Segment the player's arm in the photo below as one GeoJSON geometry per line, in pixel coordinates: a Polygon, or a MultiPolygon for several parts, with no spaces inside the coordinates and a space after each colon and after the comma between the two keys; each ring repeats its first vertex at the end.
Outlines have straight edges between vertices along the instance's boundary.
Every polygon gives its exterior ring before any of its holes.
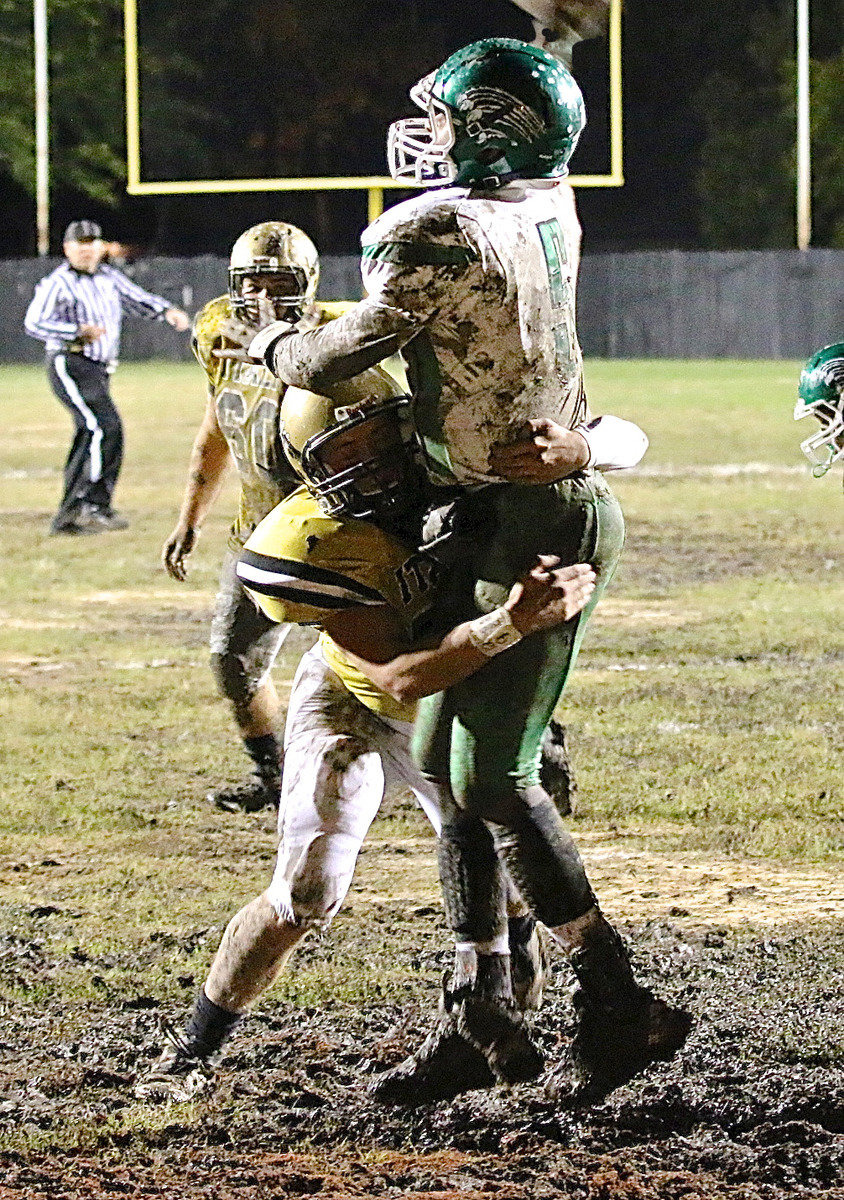
{"type": "Polygon", "coordinates": [[[66,300],[60,279],[53,273],[40,281],[36,286],[35,292],[25,315],[24,326],[27,334],[42,341],[46,341],[51,337],[56,336],[68,342],[80,335],[80,328],[76,321],[70,319],[67,310],[66,300]]]}
{"type": "Polygon", "coordinates": [[[209,389],[205,413],[192,447],[189,464],[188,477],[177,524],[162,548],[162,563],[171,576],[182,582],[186,576],[186,561],[196,545],[200,530],[221,489],[230,459],[229,447],[218,423],[214,390],[209,389]]]}
{"type": "Polygon", "coordinates": [[[542,555],[535,568],[514,585],[502,609],[456,626],[436,644],[412,647],[407,645],[407,637],[395,611],[388,606],[350,608],[328,616],[322,623],[327,633],[377,687],[401,703],[412,703],[433,693],[447,689],[480,669],[490,657],[527,635],[557,625],[577,615],[587,603],[594,588],[595,573],[587,563],[561,568],[557,557],[542,555]]]}
{"type": "Polygon", "coordinates": [[[362,275],[366,296],[352,310],[316,330],[292,331],[290,326],[276,324],[260,332],[249,347],[249,354],[261,361],[287,384],[320,391],[384,360],[407,344],[433,318],[455,310],[471,285],[472,265],[480,255],[456,225],[456,218],[450,213],[445,229],[433,235],[423,224],[383,224],[382,218],[365,232],[362,259],[362,275]]]}
{"type": "Polygon", "coordinates": [[[365,298],[350,311],[318,328],[299,332],[285,322],[276,322],[264,329],[253,339],[248,351],[251,360],[263,361],[270,370],[287,384],[320,392],[334,384],[352,377],[400,350],[422,327],[421,319],[394,307],[379,305],[365,298]]]}

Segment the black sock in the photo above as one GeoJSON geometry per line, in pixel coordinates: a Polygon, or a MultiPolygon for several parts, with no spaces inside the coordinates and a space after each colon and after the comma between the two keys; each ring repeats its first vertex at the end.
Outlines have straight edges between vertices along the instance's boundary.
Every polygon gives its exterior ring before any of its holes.
{"type": "Polygon", "coordinates": [[[277,780],[280,774],[280,764],[282,756],[282,747],[273,733],[256,737],[244,738],[244,746],[262,778],[277,780]]]}
{"type": "Polygon", "coordinates": [[[510,970],[510,954],[491,954],[477,953],[477,970],[474,988],[475,992],[495,1001],[512,1002],[512,990],[510,970]]]}
{"type": "Polygon", "coordinates": [[[527,946],[536,924],[535,919],[530,915],[508,918],[508,939],[510,946],[527,946]]]}
{"type": "Polygon", "coordinates": [[[191,1056],[204,1059],[211,1057],[221,1049],[234,1028],[242,1018],[242,1014],[223,1009],[208,998],[203,987],[197,995],[194,1008],[183,1035],[187,1050],[191,1056]]]}

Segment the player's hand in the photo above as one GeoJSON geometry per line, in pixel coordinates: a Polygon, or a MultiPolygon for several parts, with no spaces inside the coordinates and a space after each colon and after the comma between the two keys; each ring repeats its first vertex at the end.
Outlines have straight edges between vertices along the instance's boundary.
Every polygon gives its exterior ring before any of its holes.
{"type": "Polygon", "coordinates": [[[166,310],[164,314],[165,321],[179,332],[186,332],[190,326],[190,319],[187,313],[178,308],[173,307],[166,310]]]}
{"type": "Polygon", "coordinates": [[[170,575],[178,581],[185,581],[187,574],[186,560],[192,552],[199,537],[199,530],[193,527],[178,524],[162,547],[161,559],[162,564],[170,575]]]}
{"type": "Polygon", "coordinates": [[[256,327],[237,316],[233,315],[220,320],[219,331],[225,341],[232,344],[229,348],[246,349],[254,338],[257,331],[256,327]]]}
{"type": "Polygon", "coordinates": [[[561,567],[559,557],[548,555],[539,555],[537,566],[514,585],[504,606],[509,612],[514,625],[524,635],[553,627],[569,620],[582,611],[594,591],[596,576],[592,567],[585,563],[561,567]]]}
{"type": "Polygon", "coordinates": [[[86,342],[93,342],[97,340],[105,334],[105,329],[102,325],[86,324],[81,324],[77,330],[77,339],[86,342]]]}
{"type": "Polygon", "coordinates": [[[589,447],[581,434],[566,428],[547,418],[537,418],[527,421],[531,434],[526,439],[507,445],[499,444],[493,447],[489,456],[490,469],[497,475],[510,481],[533,484],[546,484],[556,482],[585,467],[589,460],[589,447]]]}

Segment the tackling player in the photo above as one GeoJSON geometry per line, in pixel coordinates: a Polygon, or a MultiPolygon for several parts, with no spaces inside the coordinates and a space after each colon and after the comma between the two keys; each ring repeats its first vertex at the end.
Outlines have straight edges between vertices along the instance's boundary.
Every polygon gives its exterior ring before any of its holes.
{"type": "Polygon", "coordinates": [[[281,452],[279,440],[279,407],[283,390],[277,378],[260,365],[223,360],[214,352],[249,341],[262,327],[282,317],[302,322],[302,328],[315,327],[341,309],[313,303],[320,271],[316,247],[300,229],[282,222],[263,222],[242,233],[231,250],[227,294],[207,303],[195,320],[192,348],[209,381],[206,410],[191,451],[188,479],[177,524],[162,549],[162,563],[173,578],[182,582],[203,524],[220,491],[229,464],[233,459],[240,477],[240,500],[221,574],[212,622],[210,643],[212,668],[220,691],[229,703],[254,770],[240,784],[211,791],[208,798],[223,809],[253,811],[277,803],[281,779],[280,748],[277,737],[280,702],[269,673],[288,630],[268,620],[244,591],[234,571],[237,558],[247,537],[265,515],[300,483],[281,452]]]}
{"type": "Polygon", "coordinates": [[[797,399],[794,411],[795,421],[809,415],[815,417],[820,424],[820,429],[801,442],[801,449],[813,466],[813,474],[819,477],[824,476],[834,463],[844,458],[844,341],[823,347],[807,361],[800,376],[797,399]]]}
{"type": "MultiPolygon", "coordinates": [[[[320,331],[294,331],[281,324],[262,331],[248,349],[289,384],[323,389],[399,349],[406,360],[417,425],[432,477],[461,491],[452,523],[466,531],[445,598],[453,615],[482,622],[488,667],[445,692],[422,702],[417,723],[418,758],[426,774],[449,787],[467,822],[487,821],[511,876],[533,911],[568,953],[579,982],[574,1062],[586,1092],[604,1093],[655,1059],[671,1057],[687,1037],[691,1020],[636,983],[621,939],[601,914],[575,847],[538,778],[541,738],[572,670],[588,616],[612,574],[623,543],[623,517],[596,464],[620,468],[639,460],[643,446],[631,457],[628,432],[611,418],[590,421],[575,325],[575,285],[580,233],[572,189],[564,178],[585,118],[581,93],[567,69],[545,51],[514,40],[488,39],[461,49],[410,92],[424,116],[394,123],[387,141],[391,175],[428,189],[382,214],[364,233],[362,270],[367,296],[354,310],[320,331]],[[514,582],[539,554],[554,554],[562,562],[590,561],[597,571],[597,587],[579,619],[522,641],[504,603],[514,582]]],[[[403,1095],[425,1081],[438,1050],[435,1037],[395,1080],[403,1095]]]]}
{"type": "MultiPolygon", "coordinates": [[[[272,621],[315,624],[323,631],[318,645],[302,657],[288,707],[277,864],[269,888],[238,913],[229,924],[184,1033],[172,1033],[160,1060],[136,1086],[141,1098],[188,1099],[210,1087],[215,1058],[237,1020],[275,978],[308,928],[328,926],[349,889],[359,849],[392,777],[412,788],[439,834],[448,797],[413,766],[409,744],[416,699],[468,677],[488,662],[482,617],[420,642],[420,634],[435,591],[437,560],[415,548],[424,495],[408,414],[409,402],[388,375],[376,367],[332,390],[332,399],[290,387],[281,405],[284,450],[306,485],[281,503],[250,535],[237,572],[272,621]]],[[[511,1083],[538,1075],[542,1062],[508,996],[503,1004],[497,972],[479,966],[479,986],[452,999],[448,1024],[453,1090],[441,1083],[434,1099],[503,1079],[511,1083]]],[[[585,563],[562,568],[546,556],[511,589],[504,606],[523,637],[575,616],[591,596],[595,575],[585,563]]],[[[474,852],[495,879],[496,907],[484,909],[478,958],[496,968],[496,956],[483,954],[486,945],[507,937],[503,880],[489,836],[474,852]]]]}

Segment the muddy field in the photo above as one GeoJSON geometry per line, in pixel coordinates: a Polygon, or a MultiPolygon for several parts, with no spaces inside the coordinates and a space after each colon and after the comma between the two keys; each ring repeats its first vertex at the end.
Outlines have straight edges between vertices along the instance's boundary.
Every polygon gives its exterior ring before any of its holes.
{"type": "MultiPolygon", "coordinates": [[[[77,950],[80,969],[100,976],[104,1000],[70,1023],[59,1002],[7,1008],[3,1016],[0,1118],[30,1137],[33,1150],[4,1154],[0,1197],[241,1197],[247,1200],[294,1197],[541,1198],[561,1196],[595,1200],[694,1200],[698,1197],[750,1200],[844,1200],[844,1000],[840,987],[841,946],[832,924],[812,929],[805,922],[752,928],[753,917],[763,915],[766,883],[734,884],[725,924],[702,923],[693,912],[623,925],[641,971],[663,994],[693,1009],[697,1026],[677,1062],[660,1065],[589,1110],[549,1101],[540,1084],[478,1093],[414,1111],[377,1106],[367,1096],[366,1083],[375,1071],[398,1061],[426,1032],[447,955],[430,948],[446,937],[436,904],[416,906],[366,893],[366,879],[383,879],[394,862],[408,857],[387,844],[372,846],[355,901],[329,934],[304,946],[299,966],[328,973],[350,955],[375,965],[383,945],[403,945],[413,998],[374,995],[365,1006],[331,1000],[317,1009],[267,999],[237,1033],[226,1056],[218,1090],[209,1101],[154,1110],[133,1101],[131,1081],[154,1054],[160,1017],[179,1019],[182,1010],[162,1011],[155,995],[112,996],[102,975],[127,964],[89,959],[77,950]]],[[[69,965],[50,959],[49,912],[34,910],[3,941],[5,983],[20,981],[35,993],[69,965]]],[[[563,1057],[571,1029],[567,973],[560,963],[535,1027],[549,1066],[563,1057]]],[[[220,931],[212,927],[177,947],[163,935],[153,945],[189,958],[198,937],[215,944],[220,931]]],[[[802,888],[779,873],[783,912],[802,888]]],[[[199,979],[180,977],[186,1002],[199,979]]],[[[605,863],[604,882],[609,888],[614,871],[605,863]]]]}
{"type": "MultiPolygon", "coordinates": [[[[401,798],[392,798],[364,848],[350,896],[330,932],[307,943],[231,1042],[215,1094],[207,1101],[160,1109],[134,1100],[133,1081],[158,1052],[160,1021],[182,1023],[230,915],[267,883],[274,853],[272,816],[224,817],[203,800],[208,787],[239,776],[243,762],[205,660],[208,620],[235,495],[233,480],[207,526],[187,585],[164,578],[158,555],[177,513],[190,446],[205,398],[192,365],[125,364],[117,377],[131,447],[119,500],[133,524],[128,534],[93,540],[104,552],[45,536],[67,443],[66,417],[48,395],[40,368],[0,370],[9,401],[9,435],[0,454],[4,491],[0,551],[15,568],[0,575],[0,1200],[269,1200],[413,1197],[417,1200],[844,1200],[844,887],[842,867],[840,476],[814,481],[801,469],[791,413],[798,363],[591,364],[595,409],[632,416],[652,437],[647,469],[618,483],[630,534],[620,572],[596,614],[561,715],[569,726],[580,788],[572,829],[605,910],[629,939],[640,974],[663,996],[692,1010],[696,1026],[677,1061],[659,1065],[588,1110],[549,1100],[540,1084],[479,1093],[415,1111],[380,1108],[367,1095],[367,1081],[416,1046],[429,1029],[449,955],[429,830],[401,798]]],[[[549,1067],[563,1059],[572,1030],[568,971],[561,962],[534,1026],[549,1067]]],[[[276,668],[283,695],[296,661],[293,641],[276,668]]]]}

